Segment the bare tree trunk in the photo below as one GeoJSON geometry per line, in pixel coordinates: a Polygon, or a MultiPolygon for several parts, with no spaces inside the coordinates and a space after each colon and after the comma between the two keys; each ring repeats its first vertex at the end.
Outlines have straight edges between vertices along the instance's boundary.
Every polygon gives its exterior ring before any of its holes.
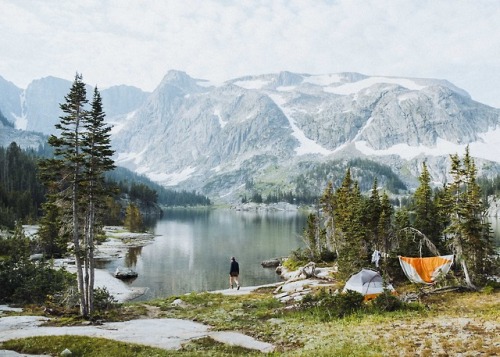
{"type": "MultiPolygon", "coordinates": [[[[80,233],[78,196],[79,192],[80,166],[78,162],[75,162],[73,170],[72,194],[73,222],[73,239],[75,251],[75,259],[77,271],[78,288],[80,296],[80,312],[82,316],[86,317],[88,316],[87,303],[82,266],[82,251],[80,245],[79,237],[80,233]]],[[[74,151],[75,149],[75,157],[78,157],[80,153],[79,129],[80,123],[80,117],[81,113],[79,108],[76,114],[76,119],[74,132],[75,138],[74,151]]],[[[86,255],[84,251],[84,262],[86,255]]]]}
{"type": "Polygon", "coordinates": [[[461,265],[464,272],[465,278],[466,283],[467,287],[473,290],[478,290],[472,282],[469,275],[467,266],[465,261],[462,257],[461,261],[461,265]]]}
{"type": "Polygon", "coordinates": [[[84,241],[85,253],[84,262],[85,260],[84,272],[85,270],[84,279],[84,287],[86,302],[86,306],[87,312],[90,316],[89,305],[88,307],[89,299],[89,288],[88,290],[90,276],[89,278],[89,241],[88,239],[90,226],[89,221],[89,215],[87,211],[85,218],[84,241]]]}
{"type": "Polygon", "coordinates": [[[73,239],[75,254],[75,260],[77,276],[78,291],[80,296],[80,312],[83,317],[88,315],[86,299],[84,285],[84,280],[82,264],[82,255],[79,238],[78,206],[77,199],[77,182],[75,177],[73,184],[72,197],[73,231],[73,239]]]}
{"type": "Polygon", "coordinates": [[[94,249],[95,227],[95,206],[93,201],[93,197],[91,195],[89,214],[89,237],[88,235],[89,252],[88,256],[89,262],[89,268],[90,272],[88,288],[88,305],[89,313],[92,314],[94,310],[94,295],[93,297],[94,289],[95,274],[94,269],[95,269],[94,254],[94,249]]]}

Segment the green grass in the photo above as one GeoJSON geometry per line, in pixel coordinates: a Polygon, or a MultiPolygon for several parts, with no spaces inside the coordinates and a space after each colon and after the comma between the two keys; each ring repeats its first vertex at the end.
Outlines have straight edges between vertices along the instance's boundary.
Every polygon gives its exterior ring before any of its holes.
{"type": "Polygon", "coordinates": [[[184,346],[181,350],[177,351],[150,347],[137,344],[126,343],[102,338],[93,338],[82,336],[48,336],[44,337],[33,337],[22,339],[11,340],[2,344],[0,348],[5,349],[14,350],[20,353],[31,354],[49,354],[53,356],[59,356],[64,349],[68,349],[72,352],[71,357],[109,357],[113,356],[128,357],[146,357],[181,356],[230,356],[239,355],[256,356],[262,354],[241,347],[228,345],[217,342],[208,337],[192,341],[184,346]]]}
{"type": "MultiPolygon", "coordinates": [[[[205,293],[177,296],[145,302],[125,304],[115,311],[116,318],[122,316],[123,320],[147,316],[147,305],[153,306],[157,318],[180,318],[201,322],[212,326],[214,330],[232,330],[241,332],[275,345],[278,351],[271,355],[296,356],[377,356],[461,354],[474,352],[478,355],[500,355],[500,347],[494,343],[498,340],[499,329],[491,326],[500,326],[500,292],[476,293],[451,292],[427,296],[418,304],[407,305],[405,309],[391,312],[383,313],[368,306],[344,318],[325,316],[325,310],[317,307],[301,310],[289,308],[272,297],[271,289],[262,289],[249,295],[233,296],[205,293]],[[171,305],[175,299],[183,299],[185,307],[171,305]]],[[[58,355],[67,347],[76,356],[213,356],[262,355],[258,352],[216,342],[210,338],[204,338],[187,343],[180,351],[169,351],[137,345],[87,337],[36,337],[5,342],[0,348],[26,353],[58,355]]]]}
{"type": "Polygon", "coordinates": [[[213,326],[219,330],[236,330],[246,332],[258,331],[265,328],[264,326],[267,319],[279,316],[281,314],[276,310],[282,306],[277,300],[273,298],[269,292],[264,292],[247,295],[243,297],[209,293],[192,294],[180,296],[174,296],[167,299],[151,301],[150,304],[161,308],[161,317],[188,319],[213,326]],[[178,298],[182,299],[187,305],[187,307],[172,307],[172,302],[178,298]]]}

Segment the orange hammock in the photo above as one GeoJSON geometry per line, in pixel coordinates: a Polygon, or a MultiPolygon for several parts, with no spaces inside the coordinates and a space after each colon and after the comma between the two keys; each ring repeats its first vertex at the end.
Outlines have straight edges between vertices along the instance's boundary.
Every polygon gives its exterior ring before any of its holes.
{"type": "Polygon", "coordinates": [[[405,257],[399,256],[399,261],[403,271],[409,280],[415,283],[433,284],[439,276],[447,274],[453,263],[453,255],[448,255],[444,256],[440,256],[420,258],[405,257]]]}

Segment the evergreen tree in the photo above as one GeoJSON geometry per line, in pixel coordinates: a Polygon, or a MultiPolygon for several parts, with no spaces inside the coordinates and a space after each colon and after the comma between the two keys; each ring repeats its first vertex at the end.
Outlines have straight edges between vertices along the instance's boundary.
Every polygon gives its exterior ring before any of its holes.
{"type": "Polygon", "coordinates": [[[341,186],[336,193],[337,208],[335,212],[335,218],[339,232],[338,267],[339,273],[342,278],[346,278],[360,269],[369,263],[368,257],[369,253],[365,235],[366,231],[363,220],[363,213],[364,201],[362,197],[357,182],[352,180],[350,170],[348,169],[341,186]]]}
{"type": "Polygon", "coordinates": [[[335,200],[335,194],[333,188],[333,183],[329,181],[325,190],[320,198],[320,203],[322,211],[324,222],[325,228],[325,232],[326,248],[331,252],[335,252],[338,256],[338,246],[336,237],[335,216],[336,203],[335,200]]]}
{"type": "MultiPolygon", "coordinates": [[[[95,237],[100,224],[97,218],[98,209],[103,206],[106,194],[103,174],[114,167],[111,158],[113,152],[110,147],[109,134],[110,129],[104,125],[104,115],[99,91],[95,90],[90,112],[86,107],[87,101],[85,85],[80,74],[76,74],[75,79],[65,100],[60,106],[64,114],[56,126],[59,131],[59,136],[51,135],[48,142],[54,149],[54,158],[43,160],[41,164],[42,177],[47,186],[54,195],[53,202],[59,206],[63,221],[68,223],[63,226],[63,231],[71,235],[75,257],[77,276],[77,283],[80,301],[80,313],[86,317],[93,313],[93,306],[94,262],[93,255],[95,237]]],[[[55,209],[48,212],[56,213],[55,209]]]]}
{"type": "Polygon", "coordinates": [[[61,220],[61,215],[59,206],[56,203],[53,196],[48,196],[48,201],[42,205],[44,213],[39,223],[38,237],[39,239],[41,248],[46,258],[61,258],[67,251],[68,241],[68,237],[63,234],[62,228],[63,224],[61,220]]]}
{"type": "MultiPolygon", "coordinates": [[[[441,238],[442,234],[438,220],[439,218],[433,197],[432,189],[430,185],[431,181],[431,178],[426,165],[424,161],[422,168],[422,172],[419,178],[419,185],[414,194],[414,200],[415,220],[412,226],[423,234],[438,248],[441,246],[441,238]]],[[[429,251],[428,253],[424,255],[429,255],[429,251]]]]}
{"type": "Polygon", "coordinates": [[[304,231],[304,241],[309,251],[309,260],[316,261],[320,259],[322,246],[321,241],[321,230],[320,225],[319,216],[315,214],[308,214],[307,225],[304,231]]]}
{"type": "Polygon", "coordinates": [[[44,197],[45,191],[38,178],[36,159],[32,150],[22,150],[14,141],[6,148],[0,147],[0,227],[3,226],[9,229],[13,229],[16,221],[27,222],[37,220],[40,208],[45,199],[44,197]]]}
{"type": "Polygon", "coordinates": [[[83,174],[83,165],[85,158],[82,148],[82,140],[83,122],[88,118],[88,111],[84,108],[87,102],[85,85],[80,74],[76,74],[75,79],[69,92],[65,97],[65,102],[59,105],[64,114],[55,126],[59,131],[59,136],[53,135],[49,136],[49,143],[54,149],[55,158],[44,160],[41,167],[43,179],[53,186],[57,185],[57,192],[58,202],[61,206],[65,222],[70,224],[63,228],[71,234],[75,258],[78,291],[80,298],[80,312],[84,317],[89,314],[83,275],[84,252],[81,247],[82,241],[82,230],[81,223],[83,216],[81,204],[84,179],[83,174]]]}
{"type": "Polygon", "coordinates": [[[132,203],[127,206],[124,222],[124,225],[129,231],[134,232],[140,232],[144,230],[142,215],[141,214],[138,207],[134,204],[132,203]]]}
{"type": "Polygon", "coordinates": [[[377,247],[376,245],[377,250],[380,250],[385,253],[389,253],[392,247],[391,242],[392,244],[391,238],[394,236],[392,220],[394,213],[394,209],[392,205],[386,192],[384,192],[380,204],[380,214],[378,224],[378,229],[379,239],[377,247]]]}
{"type": "Polygon", "coordinates": [[[451,237],[451,246],[463,270],[467,286],[471,288],[476,288],[473,281],[482,282],[490,271],[492,262],[490,258],[494,251],[489,223],[484,220],[485,209],[481,199],[481,192],[476,180],[476,169],[475,164],[469,153],[468,146],[462,161],[457,155],[451,155],[451,173],[454,181],[450,184],[450,196],[452,204],[450,223],[446,231],[451,237]]]}
{"type": "Polygon", "coordinates": [[[93,312],[94,308],[93,303],[94,279],[94,258],[95,238],[101,231],[102,223],[98,218],[104,207],[107,194],[104,178],[104,172],[114,169],[114,162],[111,158],[114,152],[111,148],[110,139],[110,133],[111,127],[107,126],[104,121],[105,115],[102,105],[102,100],[99,92],[96,86],[90,112],[83,124],[86,130],[82,134],[82,151],[85,155],[85,159],[83,165],[83,174],[86,190],[85,194],[86,198],[86,208],[84,234],[85,260],[85,266],[86,298],[89,308],[89,313],[93,312]]]}
{"type": "Polygon", "coordinates": [[[373,184],[370,196],[367,203],[364,215],[366,223],[366,231],[367,235],[366,239],[368,243],[371,250],[380,250],[380,246],[381,244],[380,239],[379,224],[381,213],[381,204],[380,197],[378,191],[378,181],[375,177],[373,184]]]}

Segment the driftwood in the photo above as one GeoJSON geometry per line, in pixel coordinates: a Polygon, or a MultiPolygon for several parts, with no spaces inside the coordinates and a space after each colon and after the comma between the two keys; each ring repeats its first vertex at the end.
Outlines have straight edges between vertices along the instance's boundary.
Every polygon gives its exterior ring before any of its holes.
{"type": "Polygon", "coordinates": [[[304,266],[305,267],[300,268],[300,273],[306,277],[307,278],[316,278],[316,264],[313,262],[309,262],[309,263],[304,266]]]}

